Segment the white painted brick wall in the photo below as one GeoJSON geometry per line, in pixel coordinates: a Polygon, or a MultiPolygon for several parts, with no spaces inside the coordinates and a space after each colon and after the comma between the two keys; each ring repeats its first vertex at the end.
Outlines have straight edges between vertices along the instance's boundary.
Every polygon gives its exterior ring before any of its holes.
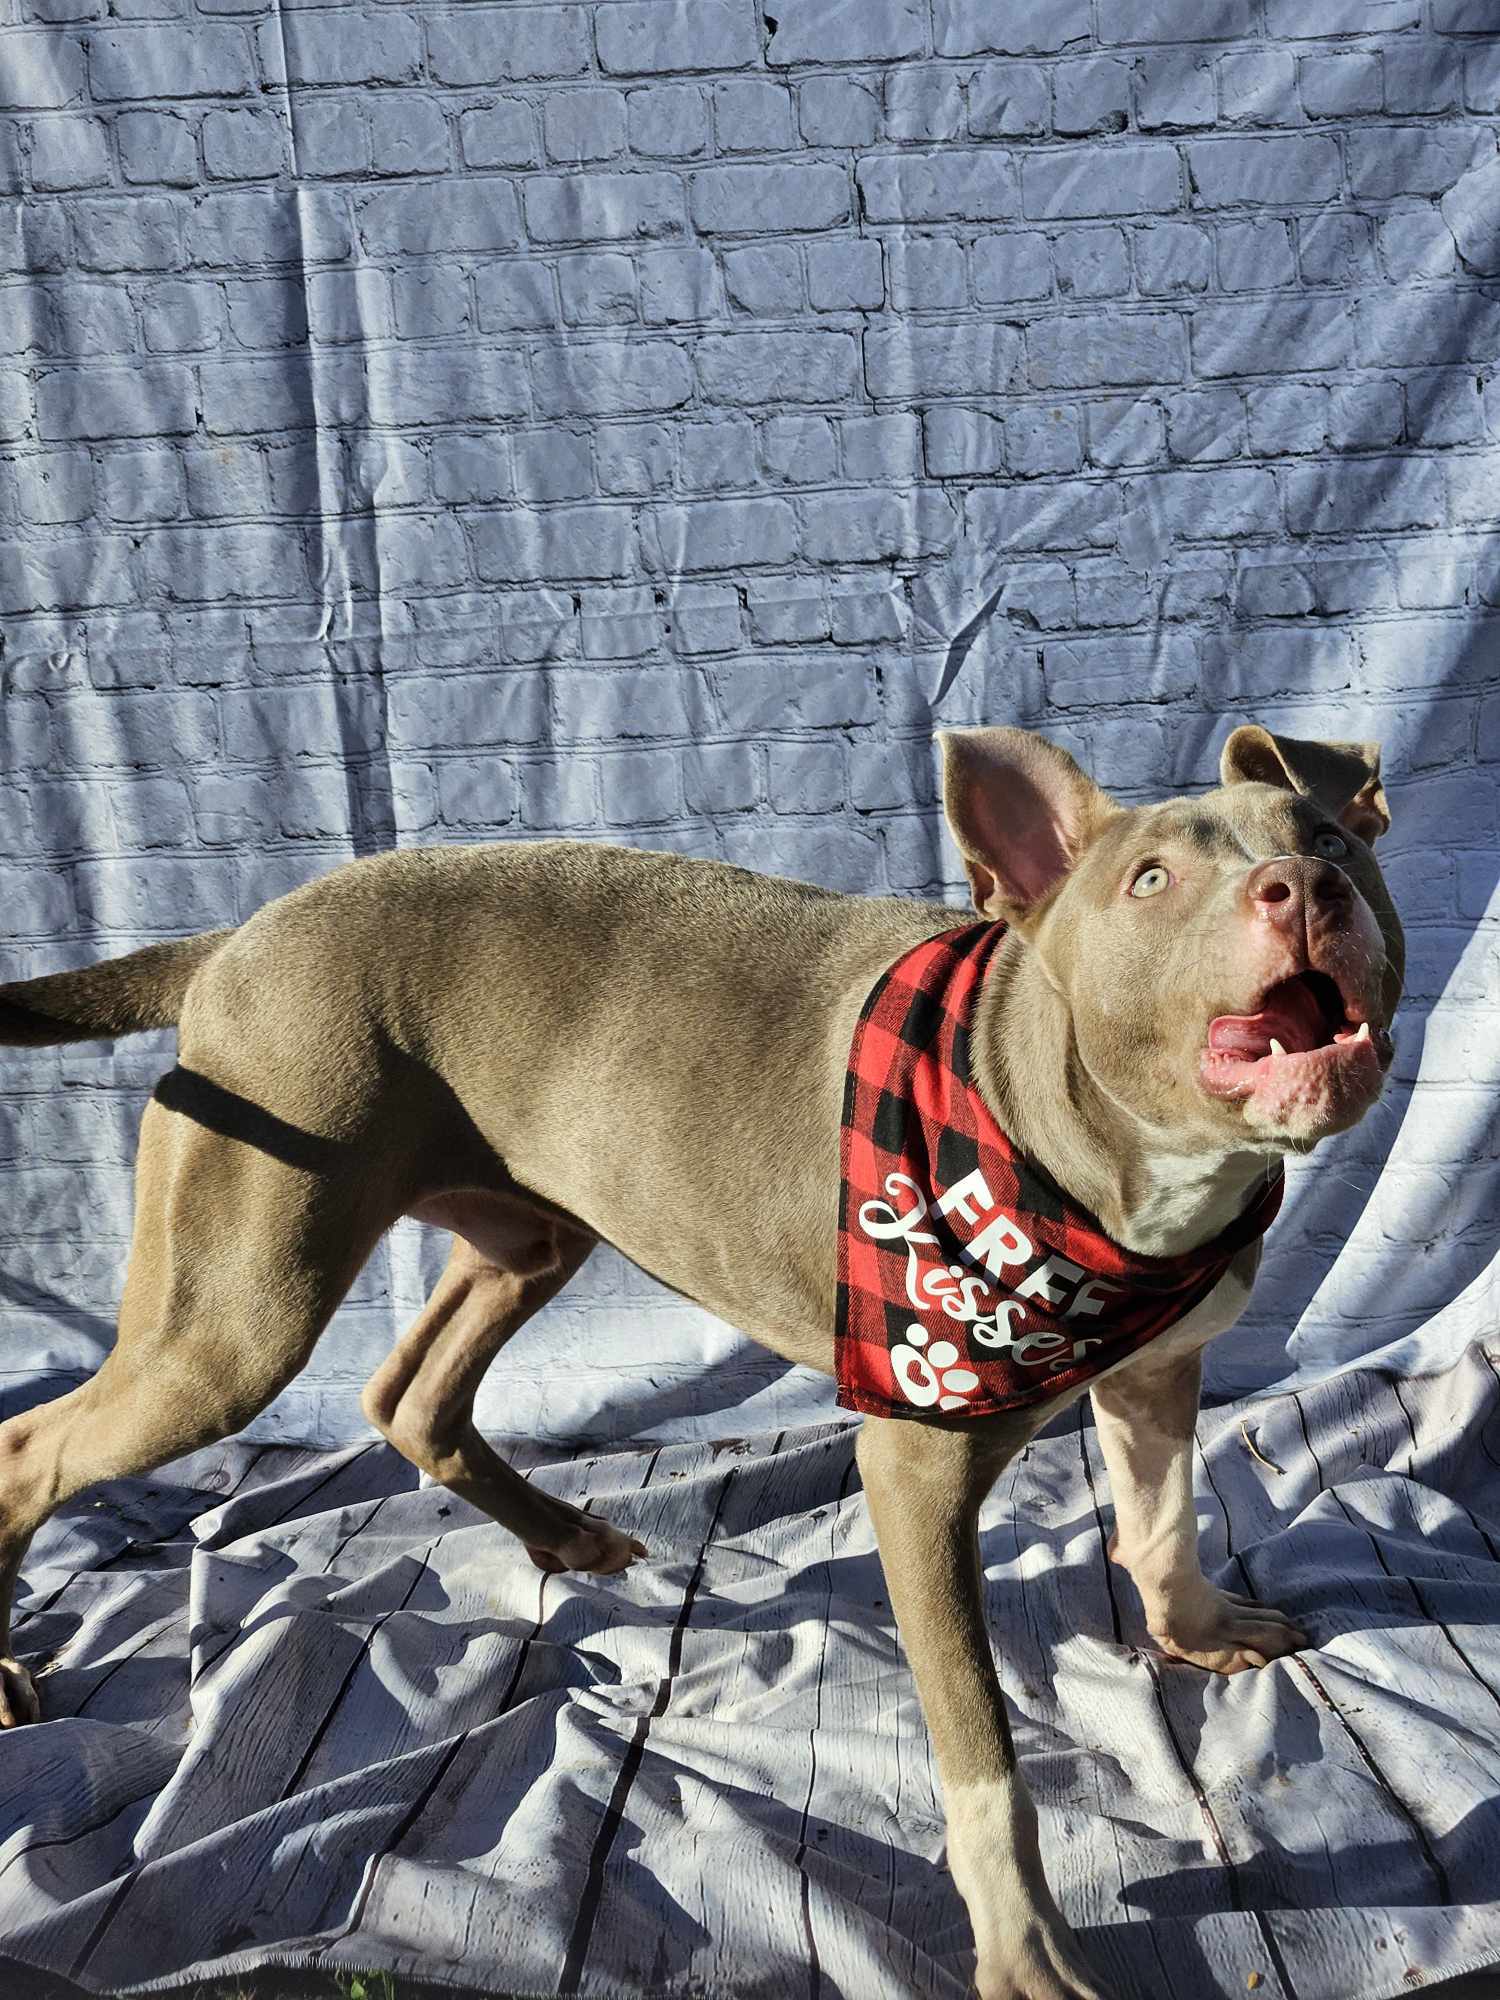
{"type": "MultiPolygon", "coordinates": [[[[934,811],[932,723],[1006,720],[1047,727],[1130,800],[1209,781],[1229,721],[1384,740],[1396,818],[1390,855],[1413,946],[1399,1083],[1385,1109],[1299,1178],[1248,1349],[1218,1362],[1222,1383],[1262,1375],[1356,1224],[1364,1231],[1302,1321],[1301,1356],[1336,1356],[1419,1322],[1472,1275],[1493,1249],[1500,582],[1500,35],[1479,0],[909,0],[290,7],[231,1],[0,0],[0,760],[0,889],[6,971],[21,976],[234,918],[346,857],[393,844],[569,832],[724,857],[857,891],[961,893],[934,811]],[[964,666],[933,713],[951,645],[966,631],[964,666]]],[[[129,1222],[133,1127],[168,1040],[4,1058],[2,1381],[90,1369],[109,1337],[129,1222]]],[[[714,1431],[828,1405],[605,1255],[497,1368],[484,1413],[500,1429],[629,1431],[698,1415],[714,1431]]],[[[334,1438],[357,1425],[356,1389],[440,1258],[440,1244],[397,1234],[266,1431],[334,1438]]]]}

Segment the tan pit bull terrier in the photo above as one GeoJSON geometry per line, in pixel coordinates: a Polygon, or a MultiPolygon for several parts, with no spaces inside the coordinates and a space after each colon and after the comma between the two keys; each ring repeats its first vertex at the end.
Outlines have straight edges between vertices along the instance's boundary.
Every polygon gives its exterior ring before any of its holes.
{"type": "MultiPolygon", "coordinates": [[[[636,1538],[535,1488],[499,1459],[473,1426],[473,1396],[493,1356],[602,1241],[788,1360],[833,1374],[841,1115],[853,1033],[868,994],[896,959],[956,926],[951,906],[849,895],[676,856],[561,840],[396,852],[355,862],[270,904],[241,926],[0,989],[0,1043],[41,1045],[178,1025],[179,1058],[142,1117],[133,1241],[114,1351],[82,1387],[0,1426],[0,1722],[37,1717],[33,1681],[11,1654],[8,1604],[28,1540],[51,1511],[94,1481],[138,1474],[237,1431],[294,1378],[381,1233],[404,1214],[453,1232],[452,1256],[430,1299],[365,1390],[367,1416],[414,1463],[519,1536],[541,1568],[616,1573],[647,1552],[636,1538]],[[726,1238],[723,1216],[770,1208],[763,1231],[726,1238]]],[[[944,808],[982,915],[1010,925],[974,1003],[971,1087],[1015,1146],[1125,1251],[1167,1259],[1213,1241],[1247,1209],[1281,1159],[1357,1122],[1380,1093],[1403,974],[1403,936],[1369,845],[1389,824],[1374,745],[1296,741],[1247,725],[1227,738],[1218,790],[1126,810],[1045,739],[1010,728],[944,734],[944,808]]],[[[1036,1814],[1017,1764],[981,1608],[978,1512],[1000,1469],[1083,1385],[987,1418],[940,1408],[863,1419],[856,1449],[893,1605],[939,1762],[952,1873],[972,1916],[982,2000],[1103,2000],[1043,1875],[1036,1814]]],[[[1307,1643],[1282,1613],[1209,1584],[1198,1559],[1191,1465],[1202,1346],[1241,1314],[1259,1258],[1252,1242],[1176,1325],[1089,1383],[1117,1521],[1115,1553],[1137,1582],[1152,1638],[1167,1655],[1222,1674],[1260,1666],[1307,1643]]]]}

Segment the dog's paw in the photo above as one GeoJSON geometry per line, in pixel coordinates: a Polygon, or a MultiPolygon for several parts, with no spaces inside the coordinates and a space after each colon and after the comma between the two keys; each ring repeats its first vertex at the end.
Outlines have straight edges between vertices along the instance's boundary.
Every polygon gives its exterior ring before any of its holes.
{"type": "Polygon", "coordinates": [[[1087,1971],[1065,1925],[1058,1928],[1030,1926],[1009,1944],[1002,1958],[980,1959],[975,1971],[974,2000],[1107,2000],[1106,1994],[1087,1971]]]}
{"type": "Polygon", "coordinates": [[[642,1543],[616,1529],[606,1521],[593,1516],[580,1516],[577,1523],[550,1548],[527,1544],[528,1554],[535,1565],[545,1572],[579,1571],[602,1575],[618,1574],[649,1553],[642,1543]]]}
{"type": "Polygon", "coordinates": [[[1255,1599],[1205,1585],[1205,1595],[1187,1612],[1177,1612],[1169,1623],[1151,1627],[1151,1636],[1169,1657],[1213,1672],[1233,1674],[1263,1665],[1310,1645],[1308,1638],[1284,1613],[1255,1599]]]}
{"type": "Polygon", "coordinates": [[[29,1671],[13,1657],[0,1657],[0,1729],[40,1720],[40,1705],[35,1683],[29,1671]]]}

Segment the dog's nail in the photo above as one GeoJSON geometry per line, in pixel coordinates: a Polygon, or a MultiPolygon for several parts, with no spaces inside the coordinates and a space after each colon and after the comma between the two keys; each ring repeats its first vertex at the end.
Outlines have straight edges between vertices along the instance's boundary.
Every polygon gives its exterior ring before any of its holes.
{"type": "Polygon", "coordinates": [[[1370,1036],[1370,1025],[1368,1019],[1361,1022],[1359,1029],[1354,1038],[1357,1041],[1369,1040],[1370,1036]]]}
{"type": "Polygon", "coordinates": [[[1287,1052],[1275,1037],[1270,1037],[1270,1051],[1273,1056],[1284,1056],[1287,1052]]]}

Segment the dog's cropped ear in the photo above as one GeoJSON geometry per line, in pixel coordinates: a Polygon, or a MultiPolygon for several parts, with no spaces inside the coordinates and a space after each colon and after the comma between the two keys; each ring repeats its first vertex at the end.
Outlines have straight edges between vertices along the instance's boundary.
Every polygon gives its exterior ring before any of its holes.
{"type": "Polygon", "coordinates": [[[944,812],[968,874],[976,910],[985,915],[1021,925],[1067,874],[1099,827],[1122,810],[1065,751],[1038,735],[1017,728],[995,728],[938,732],[943,762],[944,812]]]}
{"type": "Polygon", "coordinates": [[[1342,741],[1303,740],[1274,735],[1259,725],[1243,725],[1232,731],[1221,753],[1221,783],[1226,786],[1241,781],[1269,782],[1311,798],[1359,838],[1370,843],[1389,829],[1390,817],[1380,774],[1380,749],[1377,744],[1342,741]]]}

